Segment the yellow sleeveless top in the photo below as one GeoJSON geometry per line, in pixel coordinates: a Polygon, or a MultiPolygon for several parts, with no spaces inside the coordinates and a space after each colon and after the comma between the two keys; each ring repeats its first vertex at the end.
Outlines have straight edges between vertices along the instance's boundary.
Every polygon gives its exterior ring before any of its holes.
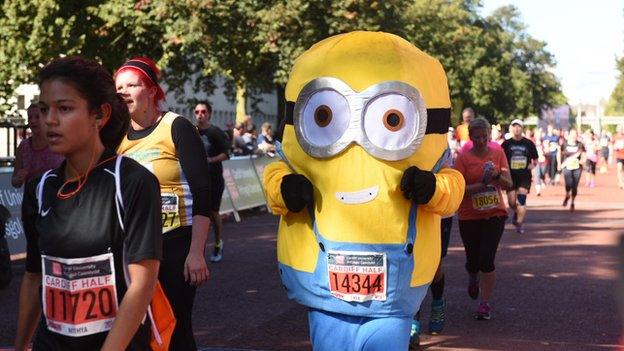
{"type": "Polygon", "coordinates": [[[179,227],[192,225],[192,209],[193,201],[191,191],[178,159],[172,135],[172,125],[175,119],[184,117],[168,111],[162,118],[158,125],[148,136],[134,140],[129,140],[127,136],[122,140],[117,152],[133,159],[145,167],[157,177],[160,185],[162,204],[162,220],[163,234],[179,227]]]}

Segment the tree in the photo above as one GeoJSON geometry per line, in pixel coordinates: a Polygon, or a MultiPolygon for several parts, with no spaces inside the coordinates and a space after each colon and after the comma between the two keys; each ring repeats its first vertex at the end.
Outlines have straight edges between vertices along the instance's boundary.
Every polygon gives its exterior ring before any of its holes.
{"type": "Polygon", "coordinates": [[[89,0],[82,2],[55,0],[4,0],[0,17],[0,85],[1,97],[10,97],[17,83],[34,82],[38,68],[58,55],[79,54],[98,59],[112,71],[130,56],[146,55],[155,59],[164,70],[164,78],[170,89],[182,97],[187,82],[192,82],[193,90],[211,93],[215,86],[214,79],[217,75],[226,78],[227,92],[231,98],[248,96],[277,89],[279,103],[283,103],[283,90],[294,60],[313,44],[332,35],[358,30],[370,30],[390,32],[403,37],[441,61],[447,72],[454,112],[457,116],[464,106],[472,106],[493,121],[503,121],[538,112],[542,105],[554,104],[563,100],[559,83],[551,71],[555,63],[542,42],[532,38],[527,34],[516,9],[510,6],[501,8],[485,19],[479,14],[480,0],[388,0],[384,1],[338,0],[143,0],[132,2],[120,0],[89,0]]]}
{"type": "Polygon", "coordinates": [[[618,81],[613,91],[610,96],[608,103],[605,110],[605,115],[624,115],[624,56],[616,60],[617,69],[619,72],[618,77],[618,81]]]}
{"type": "MultiPolygon", "coordinates": [[[[347,0],[324,0],[316,1],[294,0],[277,0],[273,4],[258,12],[259,21],[258,28],[258,38],[262,44],[261,52],[270,53],[275,61],[275,69],[272,83],[276,84],[278,96],[278,103],[283,103],[284,97],[284,89],[291,69],[295,59],[317,42],[330,36],[357,30],[383,31],[393,33],[404,37],[405,19],[402,13],[409,5],[410,1],[404,0],[369,1],[347,0]]],[[[282,118],[284,109],[282,105],[278,109],[278,119],[282,118]]]]}
{"type": "Polygon", "coordinates": [[[405,13],[408,23],[407,38],[420,48],[440,60],[447,73],[454,114],[458,120],[462,109],[467,106],[472,106],[482,115],[494,122],[503,122],[532,113],[537,113],[542,105],[561,103],[563,95],[558,81],[550,71],[554,65],[553,57],[545,49],[545,44],[530,37],[525,31],[525,26],[521,23],[517,9],[511,6],[502,7],[485,19],[478,14],[479,2],[468,0],[429,0],[431,1],[414,1],[405,13]]]}
{"type": "MultiPolygon", "coordinates": [[[[179,58],[184,61],[192,58],[202,70],[195,73],[212,76],[217,73],[227,79],[226,86],[231,98],[245,99],[248,91],[265,92],[273,89],[273,74],[275,70],[275,59],[272,54],[261,50],[262,43],[258,36],[258,24],[260,20],[257,13],[271,4],[270,2],[255,0],[216,0],[212,1],[186,1],[187,9],[191,10],[189,25],[185,25],[189,18],[179,17],[180,25],[171,26],[177,30],[177,35],[187,48],[192,48],[195,53],[190,50],[185,51],[186,58],[179,58]]],[[[236,119],[244,117],[238,115],[236,119]]]]}
{"type": "Polygon", "coordinates": [[[93,0],[81,2],[56,0],[41,0],[27,1],[5,0],[2,6],[2,15],[0,19],[0,56],[0,100],[5,100],[5,105],[0,108],[0,113],[7,110],[6,102],[18,84],[35,82],[38,70],[53,58],[63,55],[81,55],[98,60],[111,71],[129,57],[135,55],[147,55],[158,58],[163,54],[162,45],[153,45],[162,41],[163,29],[157,16],[150,10],[150,1],[141,1],[134,4],[121,0],[93,0]]]}

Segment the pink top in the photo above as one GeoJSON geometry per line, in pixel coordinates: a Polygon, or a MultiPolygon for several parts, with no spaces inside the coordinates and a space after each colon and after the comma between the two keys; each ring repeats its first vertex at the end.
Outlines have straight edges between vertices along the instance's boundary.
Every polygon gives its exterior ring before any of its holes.
{"type": "MultiPolygon", "coordinates": [[[[465,196],[458,211],[459,220],[464,220],[485,219],[496,216],[507,216],[503,195],[500,186],[496,185],[490,185],[475,193],[465,196]]],[[[489,161],[493,162],[495,170],[509,170],[508,162],[503,150],[500,146],[496,147],[488,145],[489,152],[486,157],[478,157],[469,151],[465,151],[460,152],[455,162],[454,168],[463,175],[466,182],[466,186],[481,182],[483,178],[485,163],[489,161]]]]}
{"type": "Polygon", "coordinates": [[[26,181],[50,169],[56,168],[61,164],[64,159],[64,157],[49,150],[48,146],[42,149],[37,150],[32,147],[32,137],[29,137],[21,142],[18,148],[21,154],[23,167],[28,173],[26,181]]]}

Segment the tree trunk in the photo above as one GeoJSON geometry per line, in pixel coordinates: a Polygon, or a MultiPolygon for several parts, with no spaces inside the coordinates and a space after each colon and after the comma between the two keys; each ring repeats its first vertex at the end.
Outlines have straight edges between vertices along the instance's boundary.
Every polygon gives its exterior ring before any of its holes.
{"type": "Polygon", "coordinates": [[[244,122],[246,115],[246,87],[244,83],[238,82],[236,85],[236,122],[244,122]]]}

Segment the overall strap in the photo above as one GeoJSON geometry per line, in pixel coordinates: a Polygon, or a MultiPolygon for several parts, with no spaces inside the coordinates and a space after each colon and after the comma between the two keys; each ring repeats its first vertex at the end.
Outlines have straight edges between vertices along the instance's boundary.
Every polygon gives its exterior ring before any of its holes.
{"type": "Polygon", "coordinates": [[[432,169],[431,172],[435,173],[439,172],[439,170],[445,166],[449,165],[452,160],[452,156],[451,153],[450,148],[447,147],[432,169]]]}
{"type": "Polygon", "coordinates": [[[293,173],[297,173],[292,165],[289,161],[284,152],[282,146],[280,142],[276,140],[275,143],[275,148],[276,152],[280,157],[287,165],[293,172],[293,173]]]}
{"type": "MultiPolygon", "coordinates": [[[[415,241],[416,240],[417,232],[416,228],[417,212],[418,204],[417,206],[413,201],[410,208],[408,223],[409,223],[408,230],[407,241],[404,249],[407,254],[412,254],[415,241]]],[[[440,169],[449,164],[452,160],[452,156],[449,148],[447,147],[441,156],[431,170],[432,173],[437,173],[440,169]]]]}

